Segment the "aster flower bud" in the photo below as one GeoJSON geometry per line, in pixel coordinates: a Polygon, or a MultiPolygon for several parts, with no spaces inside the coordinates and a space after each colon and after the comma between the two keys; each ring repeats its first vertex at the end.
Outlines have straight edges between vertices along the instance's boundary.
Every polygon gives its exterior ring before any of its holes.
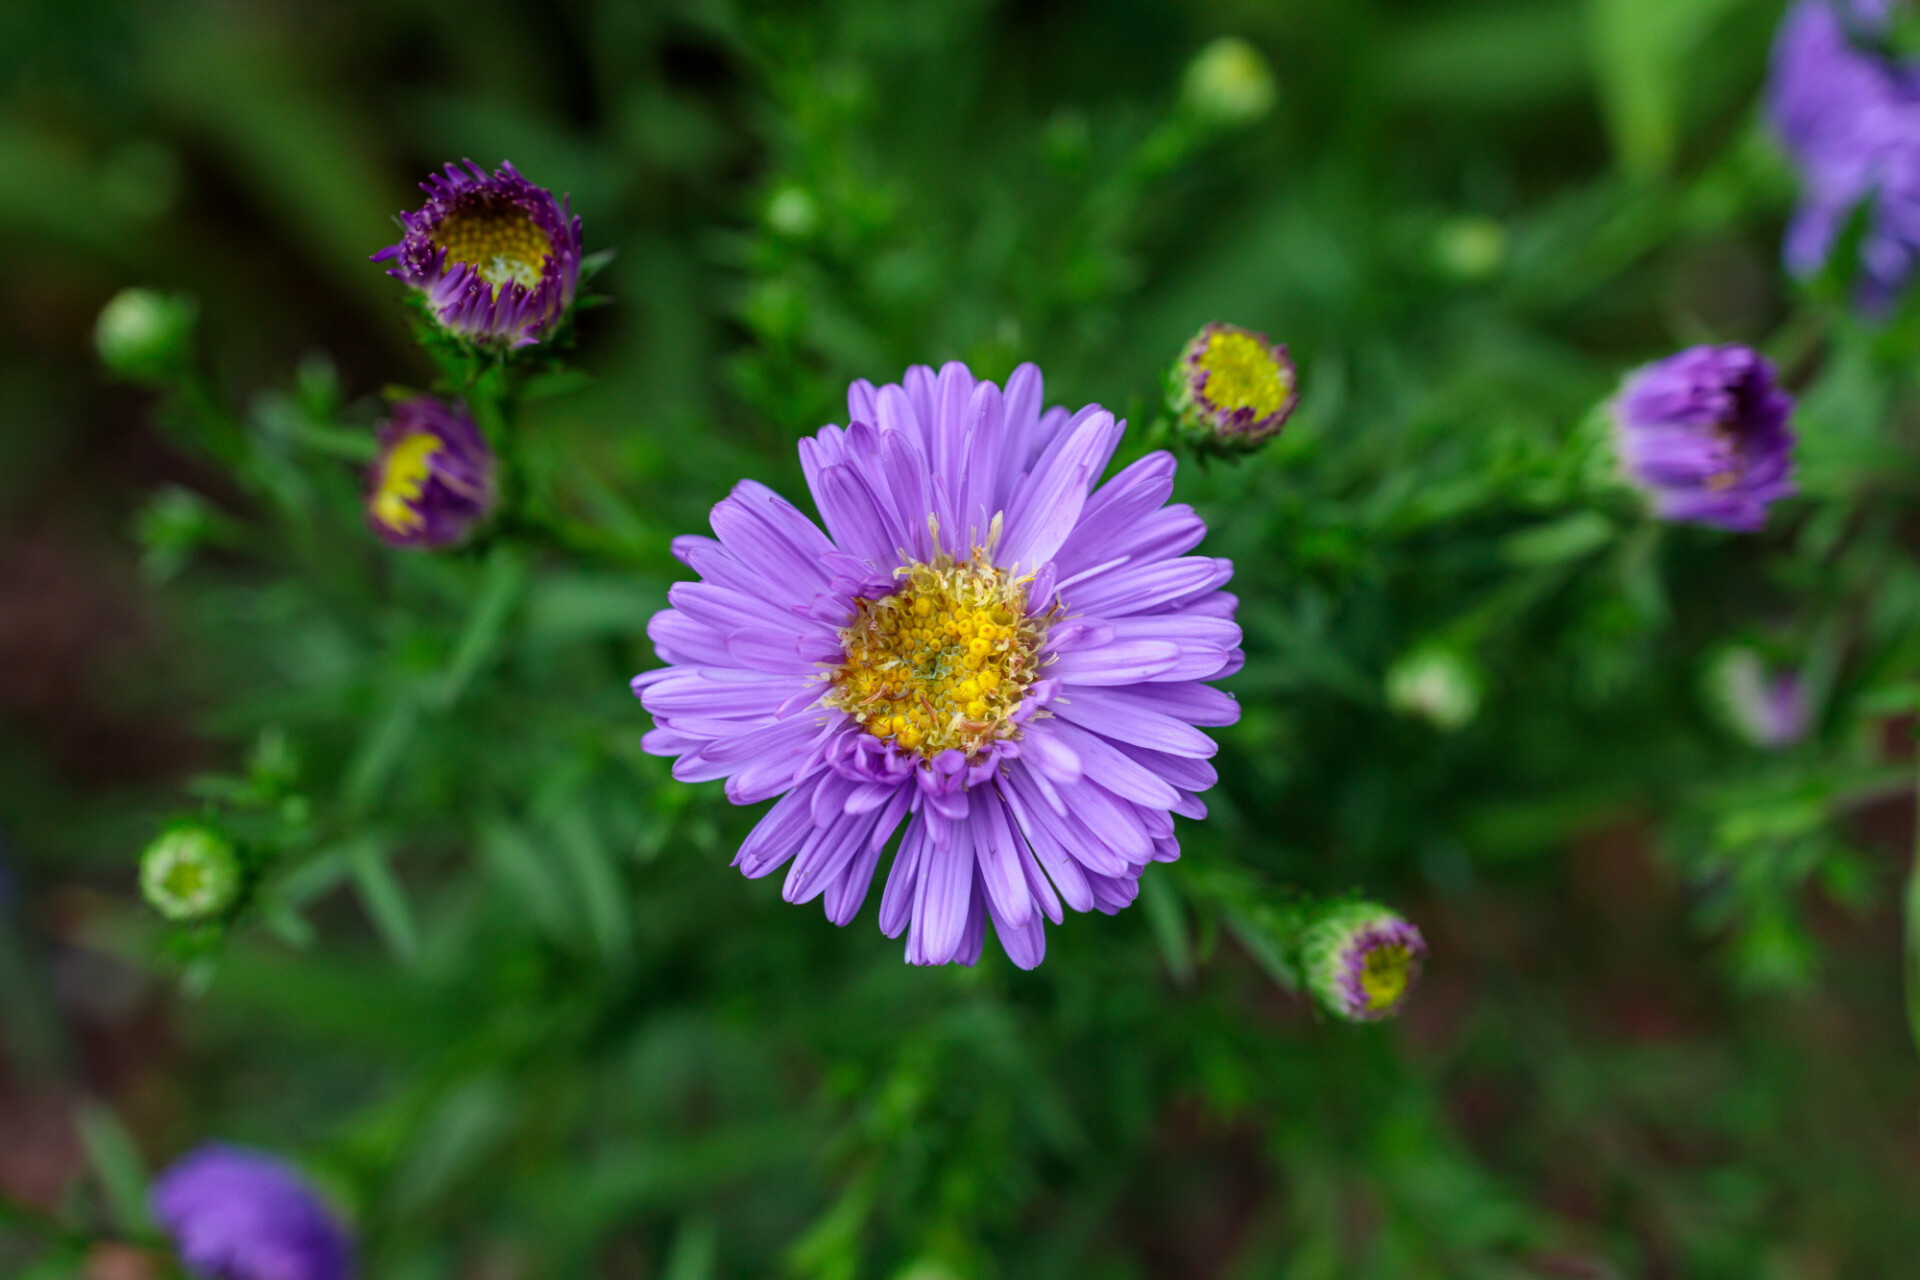
{"type": "Polygon", "coordinates": [[[151,386],[164,385],[186,371],[190,360],[198,311],[197,303],[190,297],[131,287],[116,294],[100,312],[95,329],[95,342],[100,358],[112,373],[130,382],[151,386]]]}
{"type": "Polygon", "coordinates": [[[199,822],[182,822],[162,832],[143,852],[140,863],[141,888],[149,904],[169,919],[180,921],[205,920],[225,912],[239,896],[242,877],[240,862],[232,844],[219,831],[199,822]]]}
{"type": "Polygon", "coordinates": [[[472,418],[461,408],[426,395],[399,402],[379,431],[379,449],[370,471],[366,505],[369,527],[392,546],[440,549],[461,543],[490,513],[495,499],[495,462],[493,453],[472,418]]]}
{"type": "Polygon", "coordinates": [[[1272,344],[1265,335],[1228,324],[1209,323],[1187,344],[1168,376],[1167,403],[1182,433],[1199,448],[1223,452],[1249,452],[1279,434],[1298,402],[1297,374],[1284,344],[1272,344]]]}
{"type": "Polygon", "coordinates": [[[1729,345],[1693,347],[1631,373],[1611,405],[1612,440],[1619,478],[1640,491],[1658,518],[1753,533],[1764,526],[1770,504],[1795,492],[1791,471],[1795,436],[1788,424],[1794,401],[1778,384],[1772,363],[1748,347],[1729,345]]]}
{"type": "Polygon", "coordinates": [[[582,264],[581,222],[550,191],[530,183],[507,162],[491,175],[469,160],[465,171],[452,164],[420,185],[430,198],[420,210],[401,215],[404,239],[374,254],[373,261],[394,261],[388,273],[419,291],[431,316],[444,331],[481,346],[517,349],[544,341],[558,329],[575,300],[582,264]]]}
{"type": "Polygon", "coordinates": [[[1708,706],[1727,729],[1751,745],[1775,751],[1803,740],[1810,726],[1811,712],[1803,680],[1796,672],[1770,672],[1760,654],[1748,646],[1730,646],[1714,656],[1706,667],[1704,682],[1708,706]]]}
{"type": "Polygon", "coordinates": [[[1483,683],[1479,672],[1469,659],[1449,646],[1429,643],[1406,653],[1389,668],[1384,686],[1389,706],[1400,715],[1420,719],[1447,733],[1462,729],[1474,719],[1481,703],[1483,683]]]}
{"type": "Polygon", "coordinates": [[[1268,114],[1278,94],[1268,62],[1254,46],[1239,37],[1225,36],[1210,42],[1188,66],[1183,85],[1183,100],[1197,120],[1210,125],[1233,127],[1248,125],[1268,114]]]}
{"type": "Polygon", "coordinates": [[[1321,911],[1300,935],[1300,963],[1305,984],[1321,1007],[1336,1017],[1351,1021],[1378,1021],[1396,1013],[1416,981],[1428,949],[1418,929],[1397,914],[1377,903],[1348,901],[1334,904],[1321,911]]]}
{"type": "Polygon", "coordinates": [[[353,1243],[342,1225],[293,1167],[267,1154],[211,1143],[196,1150],[163,1172],[150,1189],[151,1209],[190,1272],[207,1280],[349,1280],[354,1271],[353,1243]]]}

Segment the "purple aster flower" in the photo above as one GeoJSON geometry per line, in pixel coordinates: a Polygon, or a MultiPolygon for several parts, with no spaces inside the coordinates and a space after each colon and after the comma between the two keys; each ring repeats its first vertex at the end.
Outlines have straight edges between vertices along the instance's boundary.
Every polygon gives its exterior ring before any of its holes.
{"type": "Polygon", "coordinates": [[[1377,1021],[1396,1013],[1417,979],[1428,949],[1418,928],[1387,908],[1371,902],[1344,902],[1325,910],[1302,932],[1300,944],[1301,963],[1307,987],[1324,1010],[1340,1018],[1353,1021],[1377,1021]]]}
{"type": "Polygon", "coordinates": [[[1776,39],[1768,95],[1773,126],[1801,170],[1806,196],[1789,227],[1782,255],[1791,271],[1804,276],[1820,270],[1856,207],[1868,203],[1868,225],[1860,251],[1863,304],[1881,310],[1910,275],[1920,249],[1920,64],[1895,60],[1873,44],[1886,34],[1892,10],[1887,0],[1802,0],[1788,12],[1776,39]]]}
{"type": "Polygon", "coordinates": [[[1760,654],[1747,646],[1733,646],[1721,652],[1706,669],[1708,701],[1724,725],[1748,743],[1771,750],[1783,749],[1804,739],[1813,718],[1803,679],[1795,671],[1770,672],[1760,654]]]}
{"type": "Polygon", "coordinates": [[[154,1214],[174,1242],[185,1268],[205,1280],[347,1280],[354,1272],[353,1245],[344,1228],[292,1167],[270,1155],[211,1143],[183,1157],[156,1180],[150,1194],[154,1214]]]}
{"type": "Polygon", "coordinates": [[[1795,492],[1791,474],[1795,437],[1788,425],[1794,402],[1777,384],[1772,363],[1751,349],[1735,345],[1693,347],[1639,369],[1629,376],[1612,405],[1613,438],[1623,477],[1645,493],[1659,518],[1749,532],[1763,528],[1770,503],[1795,492]]]}
{"type": "Polygon", "coordinates": [[[1043,920],[1061,922],[1063,906],[1112,913],[1132,902],[1145,865],[1178,857],[1172,814],[1203,818],[1216,745],[1195,727],[1233,724],[1237,703],[1202,682],[1231,675],[1242,663],[1228,561],[1189,554],[1207,530],[1189,506],[1167,504],[1176,464],[1168,453],[1151,454],[1098,484],[1125,426],[1100,406],[1044,409],[1040,370],[1024,364],[1002,389],[956,364],[909,369],[901,385],[852,384],[847,428],[832,425],[800,443],[801,462],[826,532],[766,486],[745,480],[711,514],[716,539],[680,537],[673,549],[703,580],[676,584],[648,631],[667,666],[632,682],[656,722],[645,749],[673,757],[680,781],[722,779],[738,805],[781,797],[741,846],[734,864],[756,878],[790,863],[783,896],[796,903],[822,898],[828,919],[843,926],[859,911],[887,844],[901,834],[879,906],[879,925],[890,938],[906,932],[910,964],[974,963],[989,923],[1013,962],[1030,969],[1044,957],[1043,920]]]}
{"type": "Polygon", "coordinates": [[[399,402],[378,432],[379,450],[370,470],[366,506],[369,526],[388,544],[403,547],[444,548],[461,542],[490,512],[495,498],[493,453],[471,417],[463,409],[426,395],[399,402]]]}
{"type": "Polygon", "coordinates": [[[1209,323],[1186,345],[1168,378],[1168,406],[1183,433],[1196,445],[1228,451],[1250,451],[1279,434],[1298,401],[1297,374],[1284,344],[1272,344],[1265,335],[1227,324],[1209,323]]]}
{"type": "Polygon", "coordinates": [[[525,180],[509,162],[490,175],[468,159],[466,171],[452,164],[420,185],[430,198],[420,210],[401,215],[404,239],[372,256],[374,261],[395,261],[388,273],[419,290],[437,323],[448,332],[485,346],[522,347],[539,342],[553,333],[574,301],[581,268],[582,248],[581,223],[552,193],[525,180]]]}

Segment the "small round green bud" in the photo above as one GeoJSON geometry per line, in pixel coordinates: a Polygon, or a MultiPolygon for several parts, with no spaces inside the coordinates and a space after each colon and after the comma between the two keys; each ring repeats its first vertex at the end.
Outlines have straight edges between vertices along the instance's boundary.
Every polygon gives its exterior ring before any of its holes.
{"type": "Polygon", "coordinates": [[[1464,215],[1447,220],[1434,232],[1433,253],[1435,265],[1443,274],[1463,282],[1483,281],[1498,272],[1506,262],[1509,246],[1509,234],[1502,224],[1491,218],[1475,215],[1464,215]]]}
{"type": "Polygon", "coordinates": [[[1305,984],[1317,1003],[1330,1014],[1348,1021],[1377,1021],[1396,1014],[1417,980],[1428,949],[1418,929],[1396,913],[1378,903],[1342,902],[1324,908],[1300,935],[1300,962],[1305,984]]]}
{"type": "Polygon", "coordinates": [[[765,215],[768,226],[780,235],[795,239],[806,239],[818,228],[819,212],[817,203],[813,196],[802,187],[789,184],[779,188],[768,202],[765,215]]]}
{"type": "Polygon", "coordinates": [[[237,899],[241,883],[241,868],[233,845],[220,833],[200,823],[187,822],[165,829],[148,847],[141,857],[140,876],[144,896],[159,913],[175,921],[204,920],[226,911],[237,899]]]}
{"type": "Polygon", "coordinates": [[[1400,715],[1423,720],[1446,733],[1458,731],[1475,719],[1481,703],[1483,687],[1480,674],[1470,660],[1452,648],[1434,643],[1414,649],[1397,660],[1387,672],[1385,690],[1389,706],[1400,715]]]}
{"type": "Polygon", "coordinates": [[[1224,127],[1244,126],[1259,120],[1270,111],[1278,95],[1270,66],[1260,52],[1245,39],[1229,36],[1213,40],[1189,64],[1183,84],[1183,100],[1195,118],[1206,124],[1224,127]]]}
{"type": "Polygon", "coordinates": [[[190,296],[165,294],[151,289],[131,288],[120,291],[100,312],[95,329],[95,343],[103,364],[116,376],[141,385],[164,385],[185,372],[191,353],[199,306],[190,296]]]}

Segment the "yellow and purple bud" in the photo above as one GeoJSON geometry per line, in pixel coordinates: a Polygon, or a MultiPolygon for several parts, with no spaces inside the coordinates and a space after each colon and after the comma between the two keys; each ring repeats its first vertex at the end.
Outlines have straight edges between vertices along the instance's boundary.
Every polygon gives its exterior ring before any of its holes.
{"type": "Polygon", "coordinates": [[[1770,750],[1782,750],[1803,740],[1812,724],[1812,712],[1804,680],[1794,671],[1771,671],[1760,653],[1750,647],[1738,645],[1723,649],[1708,662],[1704,680],[1707,703],[1723,726],[1748,744],[1770,750]]]}
{"type": "Polygon", "coordinates": [[[430,198],[420,210],[400,215],[404,238],[373,255],[373,261],[393,261],[388,273],[418,290],[430,315],[444,331],[480,346],[511,349],[542,343],[561,326],[575,300],[582,264],[581,221],[570,214],[568,203],[525,179],[507,162],[490,175],[469,159],[464,170],[452,164],[420,185],[430,198]]]}
{"type": "Polygon", "coordinates": [[[1307,988],[1323,1010],[1343,1020],[1365,1022],[1382,1020],[1397,1013],[1416,982],[1428,949],[1418,929],[1396,913],[1376,903],[1349,901],[1329,905],[1316,916],[1300,935],[1300,965],[1307,988]]]}
{"type": "Polygon", "coordinates": [[[394,546],[440,549],[460,544],[491,512],[495,497],[495,458],[483,435],[464,409],[429,396],[418,396],[397,404],[379,432],[379,450],[370,470],[366,502],[368,524],[381,539],[394,546]]]}
{"type": "Polygon", "coordinates": [[[174,823],[155,838],[140,857],[140,879],[142,890],[149,904],[169,919],[183,922],[207,920],[225,913],[239,898],[243,880],[240,860],[231,842],[219,830],[197,820],[174,823]]]}
{"type": "Polygon", "coordinates": [[[1187,344],[1168,376],[1167,401],[1181,431],[1198,448],[1226,452],[1249,452],[1279,434],[1299,400],[1296,370],[1284,344],[1274,344],[1263,334],[1227,324],[1209,323],[1187,344]]]}

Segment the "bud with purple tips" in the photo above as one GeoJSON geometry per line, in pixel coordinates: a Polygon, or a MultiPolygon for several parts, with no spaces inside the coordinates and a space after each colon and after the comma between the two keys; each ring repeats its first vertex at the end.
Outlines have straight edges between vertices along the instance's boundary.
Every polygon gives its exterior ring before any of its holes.
{"type": "Polygon", "coordinates": [[[439,549],[460,543],[491,511],[495,496],[495,460],[491,449],[471,417],[463,409],[426,395],[399,402],[379,431],[379,451],[371,467],[366,504],[369,527],[391,546],[439,549]]]}
{"type": "Polygon", "coordinates": [[[1657,517],[1745,532],[1763,528],[1770,504],[1793,493],[1792,454],[1796,440],[1788,424],[1794,401],[1778,384],[1772,362],[1744,345],[1695,346],[1631,373],[1612,404],[1613,443],[1621,477],[1643,493],[1657,517]]]}
{"type": "Polygon", "coordinates": [[[1228,324],[1209,323],[1187,344],[1168,376],[1167,403],[1182,433],[1199,448],[1233,452],[1250,451],[1278,435],[1295,408],[1298,399],[1297,374],[1285,345],[1271,343],[1266,335],[1228,324]]]}
{"type": "Polygon", "coordinates": [[[154,1183],[150,1195],[153,1211],[189,1273],[204,1280],[349,1280],[354,1271],[353,1246],[345,1229],[292,1166],[262,1153],[211,1143],[192,1152],[164,1172],[154,1183]]]}
{"type": "Polygon", "coordinates": [[[1778,751],[1799,742],[1806,736],[1812,717],[1804,681],[1796,671],[1770,672],[1761,654],[1747,646],[1733,646],[1722,651],[1709,663],[1704,678],[1709,705],[1726,728],[1751,745],[1778,751]]]}
{"type": "Polygon", "coordinates": [[[574,302],[582,266],[581,222],[551,192],[528,181],[508,162],[490,175],[469,160],[464,170],[452,164],[420,185],[430,198],[420,210],[401,215],[404,239],[372,256],[374,261],[393,261],[389,273],[419,291],[436,323],[449,333],[484,347],[521,348],[548,339],[558,328],[574,302]]]}
{"type": "Polygon", "coordinates": [[[1379,1021],[1396,1014],[1417,979],[1428,948],[1418,928],[1387,908],[1376,903],[1348,901],[1330,905],[1308,924],[1300,936],[1300,966],[1306,986],[1323,1009],[1344,1021],[1379,1021]]]}

